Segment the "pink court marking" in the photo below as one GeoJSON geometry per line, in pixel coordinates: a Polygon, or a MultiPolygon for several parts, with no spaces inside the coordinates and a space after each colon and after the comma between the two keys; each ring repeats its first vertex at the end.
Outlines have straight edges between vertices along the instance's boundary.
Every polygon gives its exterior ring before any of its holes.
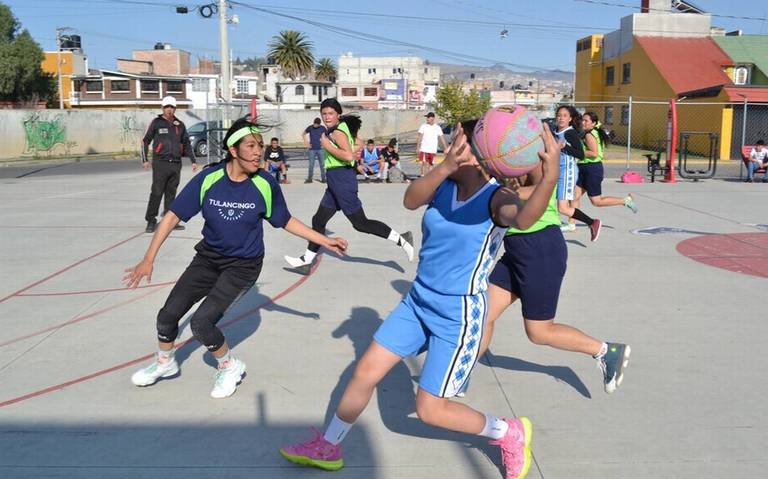
{"type": "Polygon", "coordinates": [[[695,261],[718,268],[734,272],[761,277],[768,277],[768,233],[736,233],[730,234],[703,235],[687,239],[677,244],[676,248],[678,252],[695,261]]]}
{"type": "MultiPolygon", "coordinates": [[[[0,408],[4,407],[53,392],[61,390],[73,385],[77,384],[120,370],[147,360],[155,355],[151,353],[81,377],[51,386],[20,396],[0,402],[0,408]]],[[[282,298],[293,291],[305,282],[308,278],[314,274],[322,259],[322,254],[320,254],[317,261],[308,275],[302,277],[286,289],[275,296],[234,318],[222,324],[220,328],[224,328],[244,319],[265,306],[273,303],[282,298]]],[[[179,349],[194,340],[190,338],[176,345],[179,349]]]]}

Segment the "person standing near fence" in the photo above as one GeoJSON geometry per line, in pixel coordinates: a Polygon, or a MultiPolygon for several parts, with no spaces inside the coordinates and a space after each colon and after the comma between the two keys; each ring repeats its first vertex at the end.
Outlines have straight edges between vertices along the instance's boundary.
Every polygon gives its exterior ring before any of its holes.
{"type": "MultiPolygon", "coordinates": [[[[145,170],[152,169],[152,184],[145,217],[147,224],[145,233],[153,233],[157,225],[157,217],[161,200],[165,200],[163,215],[168,211],[176,196],[176,192],[180,181],[181,163],[182,156],[188,155],[191,161],[193,173],[198,170],[195,154],[191,146],[188,134],[184,123],[175,116],[177,102],[173,96],[167,96],[162,99],[162,114],[158,115],[150,124],[144,137],[141,151],[142,155],[142,165],[145,170]],[[153,145],[152,162],[148,161],[147,150],[151,142],[153,145]]],[[[174,229],[183,230],[184,226],[176,224],[174,229]]]]}
{"type": "Polygon", "coordinates": [[[438,150],[438,143],[439,141],[445,152],[448,146],[441,127],[435,123],[435,113],[430,112],[425,115],[426,119],[426,123],[422,124],[418,130],[416,150],[418,155],[418,160],[421,165],[419,170],[422,177],[431,170],[438,150]]]}
{"type": "Polygon", "coordinates": [[[315,118],[312,125],[308,126],[304,131],[302,138],[303,138],[305,148],[307,148],[309,164],[308,167],[308,176],[304,183],[312,183],[314,174],[314,164],[316,160],[319,165],[321,178],[321,183],[326,183],[326,175],[323,156],[323,150],[320,141],[321,136],[326,133],[327,129],[323,126],[320,118],[315,118]]]}

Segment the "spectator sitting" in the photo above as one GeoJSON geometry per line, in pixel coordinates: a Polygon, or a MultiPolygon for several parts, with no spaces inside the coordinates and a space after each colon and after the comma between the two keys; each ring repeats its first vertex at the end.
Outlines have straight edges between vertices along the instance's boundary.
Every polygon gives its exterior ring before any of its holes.
{"type": "Polygon", "coordinates": [[[264,153],[264,167],[270,174],[274,174],[279,183],[287,184],[290,183],[287,176],[287,171],[288,167],[286,163],[284,153],[282,147],[280,147],[278,138],[274,137],[270,140],[270,145],[265,148],[264,153]]]}
{"type": "Polygon", "coordinates": [[[386,147],[381,150],[381,155],[384,160],[389,168],[400,168],[399,161],[399,155],[396,150],[397,144],[397,140],[393,138],[389,140],[389,141],[386,147]]]}
{"type": "MultiPolygon", "coordinates": [[[[758,140],[750,153],[748,167],[747,165],[748,174],[746,182],[753,182],[754,172],[759,169],[768,167],[768,149],[765,148],[765,144],[763,140],[758,140]]],[[[763,182],[768,182],[768,169],[764,175],[763,182]]]]}
{"type": "Polygon", "coordinates": [[[381,182],[386,176],[386,168],[384,159],[376,147],[373,139],[368,139],[366,146],[361,153],[361,159],[362,173],[367,181],[369,179],[369,175],[375,177],[377,182],[381,182]]]}

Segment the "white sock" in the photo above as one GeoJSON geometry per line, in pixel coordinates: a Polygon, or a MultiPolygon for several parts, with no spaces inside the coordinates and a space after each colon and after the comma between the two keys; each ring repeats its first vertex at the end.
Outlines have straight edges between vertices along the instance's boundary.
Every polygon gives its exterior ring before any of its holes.
{"type": "Polygon", "coordinates": [[[303,255],[302,255],[306,263],[311,263],[315,258],[318,252],[314,252],[308,249],[307,249],[303,255]]]}
{"type": "Polygon", "coordinates": [[[593,358],[598,360],[604,356],[607,352],[608,347],[607,343],[603,342],[600,350],[597,354],[593,356],[593,358]]]}
{"type": "Polygon", "coordinates": [[[223,367],[223,363],[224,364],[231,359],[230,349],[224,355],[220,357],[216,357],[217,362],[219,367],[223,367]]]}
{"type": "Polygon", "coordinates": [[[353,423],[347,423],[342,421],[335,413],[324,435],[325,440],[334,445],[341,443],[353,425],[353,423]]]}
{"type": "Polygon", "coordinates": [[[497,417],[485,414],[486,422],[483,430],[478,435],[492,439],[502,439],[508,430],[509,426],[507,422],[497,417]]]}
{"type": "Polygon", "coordinates": [[[175,353],[175,348],[173,348],[167,351],[160,349],[158,351],[158,357],[160,361],[164,363],[169,361],[174,357],[175,353]]]}
{"type": "Polygon", "coordinates": [[[387,239],[393,242],[399,246],[401,245],[400,242],[401,237],[399,233],[392,229],[387,239]]]}

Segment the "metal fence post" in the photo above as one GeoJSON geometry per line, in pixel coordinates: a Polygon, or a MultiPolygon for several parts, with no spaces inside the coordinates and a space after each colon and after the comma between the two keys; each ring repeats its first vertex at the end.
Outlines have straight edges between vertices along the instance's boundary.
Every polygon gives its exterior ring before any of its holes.
{"type": "Polygon", "coordinates": [[[628,117],[629,115],[628,123],[627,146],[627,152],[625,169],[629,170],[630,157],[631,153],[631,145],[632,123],[633,108],[632,110],[633,103],[632,101],[632,97],[630,94],[628,101],[629,102],[628,107],[628,117]]]}
{"type": "MultiPolygon", "coordinates": [[[[746,125],[748,105],[748,100],[746,96],[744,98],[743,108],[742,129],[742,135],[741,144],[742,150],[745,145],[746,125]]],[[[740,174],[739,179],[741,180],[743,177],[744,162],[740,160],[740,174]]]]}

